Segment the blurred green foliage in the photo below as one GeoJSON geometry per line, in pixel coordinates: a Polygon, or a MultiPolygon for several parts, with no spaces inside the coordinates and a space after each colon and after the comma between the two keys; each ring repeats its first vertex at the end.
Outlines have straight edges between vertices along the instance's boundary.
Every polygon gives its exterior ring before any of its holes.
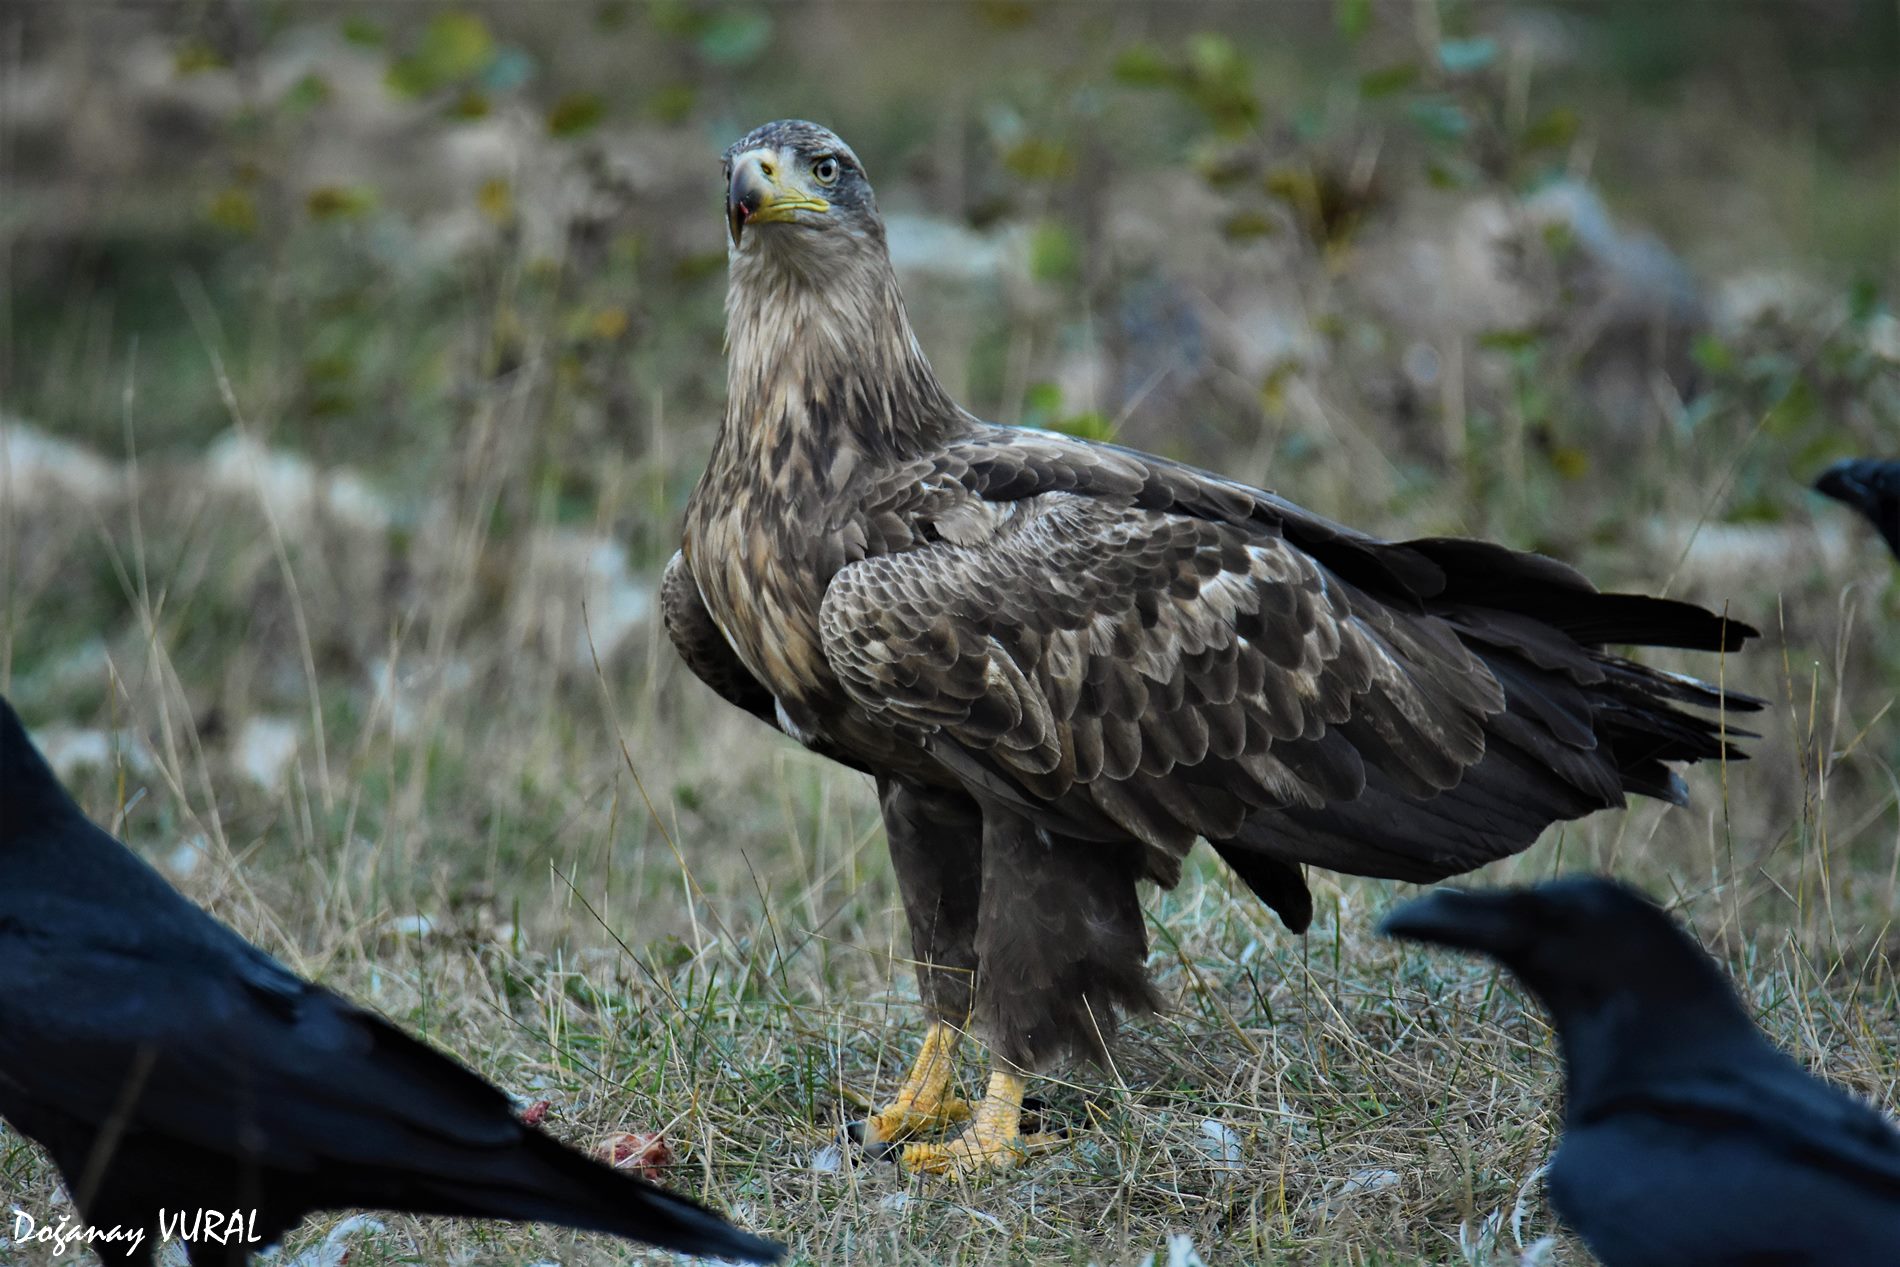
{"type": "MultiPolygon", "coordinates": [[[[1553,5],[1527,13],[1454,0],[1423,7],[1357,0],[1236,16],[1127,5],[1119,18],[1019,3],[838,22],[821,7],[667,0],[528,11],[501,5],[273,7],[266,19],[220,4],[160,22],[173,75],[194,86],[284,63],[274,96],[252,95],[109,217],[17,216],[4,406],[111,449],[120,445],[127,350],[137,341],[138,432],[144,446],[199,445],[229,424],[206,358],[215,339],[241,402],[282,443],[389,473],[445,459],[481,396],[541,356],[534,482],[581,516],[595,487],[588,455],[604,444],[639,451],[654,402],[700,426],[720,407],[720,265],[712,155],[741,128],[778,113],[834,120],[872,162],[892,208],[927,207],[986,235],[1017,229],[1033,303],[987,298],[965,362],[971,402],[988,413],[1087,429],[1086,415],[1035,395],[1055,353],[1090,332],[1138,352],[1144,335],[1117,332],[1154,278],[1108,249],[1103,192],[1130,171],[1199,184],[1222,203],[1214,231],[1232,251],[1312,252],[1333,277],[1422,190],[1517,199],[1583,169],[1636,223],[1650,216],[1695,263],[1741,271],[1765,248],[1852,314],[1817,330],[1810,311],[1743,331],[1701,332],[1684,355],[1695,381],[1662,432],[1689,476],[1715,475],[1702,439],[1757,427],[1801,464],[1868,442],[1896,424],[1888,361],[1874,350],[1900,276],[1900,139],[1874,126],[1897,92],[1877,74],[1900,50],[1892,5],[1838,3],[1805,22],[1784,6],[1553,5]],[[1753,241],[1732,242],[1734,219],[1698,239],[1710,188],[1774,176],[1752,139],[1698,160],[1733,101],[1776,93],[1759,135],[1805,163],[1812,196],[1753,241]],[[424,113],[380,172],[308,179],[302,156],[344,110],[424,113]],[[524,114],[567,156],[531,174],[501,166],[420,188],[397,153],[472,153],[524,114]],[[368,100],[342,54],[299,56],[320,35],[377,61],[385,104],[368,100]],[[638,166],[662,139],[706,158],[677,176],[638,166]],[[546,211],[555,182],[575,191],[552,221],[546,211]],[[1726,174],[1719,161],[1763,164],[1726,174]]],[[[1507,390],[1464,401],[1466,440],[1448,449],[1430,396],[1398,404],[1369,390],[1340,402],[1394,436],[1395,506],[1437,495],[1449,473],[1532,516],[1545,478],[1570,489],[1600,473],[1587,401],[1560,386],[1587,369],[1549,324],[1483,332],[1472,351],[1496,360],[1507,390]]],[[[1242,392],[1203,390],[1174,404],[1194,426],[1164,440],[1203,460],[1269,430],[1287,481],[1323,470],[1328,450],[1284,429],[1290,392],[1319,368],[1310,350],[1275,357],[1242,392]]],[[[1306,315],[1343,392],[1359,391],[1406,351],[1350,294],[1326,295],[1306,315]]],[[[1739,473],[1750,518],[1787,504],[1764,461],[1739,473]]],[[[1541,249],[1561,275],[1578,257],[1567,225],[1548,225],[1541,249]]],[[[686,454],[663,481],[676,497],[692,468],[686,454]]]]}

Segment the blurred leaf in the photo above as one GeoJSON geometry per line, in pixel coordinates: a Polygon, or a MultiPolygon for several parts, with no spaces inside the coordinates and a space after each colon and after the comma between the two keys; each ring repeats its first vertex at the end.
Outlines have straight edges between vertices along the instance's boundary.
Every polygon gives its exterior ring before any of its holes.
{"type": "Polygon", "coordinates": [[[255,198],[249,190],[232,185],[214,195],[207,208],[207,217],[215,225],[228,231],[247,235],[254,234],[260,225],[255,198]]]}
{"type": "Polygon", "coordinates": [[[1114,427],[1104,415],[1096,411],[1088,411],[1056,419],[1051,425],[1051,429],[1078,438],[1094,441],[1106,441],[1113,438],[1114,427]]]}
{"type": "Polygon", "coordinates": [[[323,418],[334,417],[350,413],[354,409],[355,403],[354,397],[347,391],[335,390],[325,390],[312,393],[306,405],[307,414],[313,418],[323,418]]]}
{"type": "Polygon", "coordinates": [[[1478,339],[1479,346],[1484,349],[1518,354],[1539,350],[1542,343],[1542,335],[1534,329],[1498,329],[1483,332],[1478,339]]]}
{"type": "Polygon", "coordinates": [[[596,26],[603,31],[618,31],[629,23],[634,15],[635,9],[630,0],[605,0],[596,7],[594,18],[596,26]]]}
{"type": "Polygon", "coordinates": [[[314,219],[325,220],[360,217],[374,206],[374,195],[366,189],[340,186],[323,186],[311,190],[305,197],[306,210],[314,219]]]}
{"type": "Polygon", "coordinates": [[[467,13],[448,12],[437,15],[426,28],[415,52],[396,60],[388,72],[387,83],[392,90],[407,96],[426,95],[484,70],[495,53],[495,43],[486,24],[480,17],[467,13]]]}
{"type": "Polygon", "coordinates": [[[1026,414],[1045,421],[1053,418],[1059,414],[1062,406],[1062,394],[1059,386],[1052,382],[1043,381],[1031,385],[1025,390],[1024,407],[1026,414]]]}
{"type": "Polygon", "coordinates": [[[1358,41],[1371,27],[1372,11],[1370,0],[1335,0],[1335,20],[1338,31],[1349,41],[1358,41]]]}
{"type": "Polygon", "coordinates": [[[1816,418],[1818,404],[1812,384],[1804,377],[1795,377],[1770,411],[1765,430],[1772,436],[1783,439],[1795,437],[1816,418]]]}
{"type": "Polygon", "coordinates": [[[657,30],[672,36],[689,39],[696,37],[706,29],[709,21],[708,15],[687,0],[650,0],[647,10],[649,19],[657,30]]]}
{"type": "Polygon", "coordinates": [[[305,381],[315,383],[337,383],[349,380],[355,373],[355,362],[350,356],[343,354],[311,357],[304,363],[303,372],[305,381]]]}
{"type": "Polygon", "coordinates": [[[1257,158],[1253,153],[1228,146],[1201,147],[1192,160],[1193,169],[1214,189],[1229,188],[1251,179],[1257,174],[1257,158]]]}
{"type": "Polygon", "coordinates": [[[466,121],[470,121],[486,117],[491,113],[491,104],[486,94],[473,90],[461,92],[447,110],[450,117],[466,121]]]}
{"type": "Polygon", "coordinates": [[[1213,33],[1201,33],[1190,38],[1188,45],[1191,68],[1198,77],[1208,80],[1227,80],[1246,73],[1246,67],[1232,41],[1224,35],[1213,33]]]}
{"type": "Polygon", "coordinates": [[[677,84],[660,88],[650,100],[649,107],[656,118],[665,123],[682,123],[690,116],[696,101],[696,95],[691,85],[677,84]]]}
{"type": "Polygon", "coordinates": [[[179,45],[174,54],[174,69],[179,76],[183,77],[227,66],[229,62],[219,51],[203,40],[194,38],[185,41],[179,45]]]}
{"type": "Polygon", "coordinates": [[[724,249],[691,254],[680,257],[676,262],[672,271],[675,280],[681,282],[699,281],[724,271],[727,263],[727,256],[724,249]]]}
{"type": "Polygon", "coordinates": [[[609,306],[597,310],[592,316],[590,322],[590,333],[597,339],[604,341],[612,341],[618,339],[626,333],[630,326],[630,319],[627,310],[620,306],[609,306]]]}
{"type": "Polygon", "coordinates": [[[369,47],[381,46],[385,39],[385,34],[381,27],[360,16],[351,16],[343,21],[341,29],[346,41],[355,45],[369,47]]]}
{"type": "Polygon", "coordinates": [[[1029,247],[1029,263],[1032,276],[1043,281],[1060,281],[1072,279],[1079,274],[1081,250],[1075,236],[1065,225],[1053,220],[1045,220],[1036,227],[1031,236],[1029,247]]]}
{"type": "Polygon", "coordinates": [[[1222,226],[1223,235],[1233,241],[1248,241],[1272,235],[1279,229],[1272,217],[1261,211],[1249,209],[1237,212],[1229,217],[1222,226]]]}
{"type": "Polygon", "coordinates": [[[1262,185],[1269,195],[1286,203],[1310,226],[1316,226],[1321,220],[1321,203],[1318,185],[1309,167],[1288,165],[1275,168],[1267,174],[1262,185]]]}
{"type": "Polygon", "coordinates": [[[477,205],[484,215],[495,222],[505,223],[514,217],[514,200],[510,183],[506,179],[494,178],[483,182],[477,194],[477,205]]]}
{"type": "Polygon", "coordinates": [[[1433,139],[1441,141],[1454,141],[1462,139],[1469,131],[1471,125],[1469,117],[1461,106],[1447,99],[1433,98],[1407,103],[1406,114],[1420,131],[1433,139]]]}
{"type": "Polygon", "coordinates": [[[1569,255],[1577,246],[1576,234],[1571,225],[1563,221],[1554,220],[1543,227],[1541,234],[1545,246],[1553,256],[1560,260],[1569,255]]]}
{"type": "Polygon", "coordinates": [[[1879,283],[1873,277],[1863,276],[1856,279],[1850,288],[1848,296],[1848,308],[1851,321],[1857,325],[1864,325],[1881,312],[1881,295],[1879,283]]]}
{"type": "Polygon", "coordinates": [[[1449,39],[1441,42],[1438,49],[1438,56],[1441,67],[1448,73],[1454,75],[1468,74],[1484,68],[1494,61],[1498,52],[1497,42],[1487,36],[1468,39],[1449,39]]]}
{"type": "Polygon", "coordinates": [[[1529,124],[1523,135],[1522,144],[1526,149],[1563,148],[1571,144],[1580,130],[1581,121],[1576,112],[1566,107],[1556,107],[1529,124]]]}
{"type": "Polygon", "coordinates": [[[740,9],[717,13],[698,37],[698,50],[707,61],[719,66],[742,66],[754,60],[770,45],[773,34],[773,21],[769,13],[762,9],[740,9]]]}
{"type": "Polygon", "coordinates": [[[1118,54],[1113,65],[1112,72],[1117,81],[1134,86],[1147,87],[1165,86],[1176,82],[1178,75],[1158,49],[1149,44],[1136,44],[1128,47],[1118,54]]]}
{"type": "Polygon", "coordinates": [[[1359,86],[1360,96],[1369,100],[1390,96],[1409,88],[1417,81],[1419,72],[1416,64],[1412,62],[1401,62],[1368,73],[1361,78],[1359,86]]]}
{"type": "Polygon", "coordinates": [[[285,93],[279,107],[289,114],[304,114],[327,102],[332,97],[332,89],[328,80],[320,74],[312,71],[299,78],[285,93]]]}
{"type": "Polygon", "coordinates": [[[1030,136],[1011,145],[1002,153],[1002,162],[1009,171],[1026,180],[1054,181],[1066,178],[1076,169],[1076,160],[1069,148],[1058,142],[1030,136]]]}
{"type": "Polygon", "coordinates": [[[562,97],[547,114],[548,132],[557,137],[579,136],[597,126],[605,116],[605,106],[601,96],[591,93],[574,93],[562,97]]]}
{"type": "Polygon", "coordinates": [[[1700,368],[1712,374],[1726,374],[1735,368],[1736,360],[1732,351],[1726,343],[1713,334],[1704,334],[1695,339],[1691,348],[1691,357],[1700,368]]]}
{"type": "Polygon", "coordinates": [[[1260,115],[1259,102],[1252,89],[1250,66],[1229,39],[1218,35],[1204,34],[1189,41],[1189,97],[1221,134],[1232,136],[1247,132],[1257,125],[1260,115]]]}
{"type": "Polygon", "coordinates": [[[1025,0],[980,0],[978,7],[985,21],[991,26],[1000,30],[1019,30],[1029,25],[1035,16],[1034,8],[1025,0]]]}
{"type": "Polygon", "coordinates": [[[1262,407],[1276,416],[1284,412],[1287,401],[1287,387],[1303,367],[1297,359],[1289,357],[1278,362],[1263,380],[1259,395],[1262,407]]]}
{"type": "Polygon", "coordinates": [[[1118,80],[1137,87],[1174,87],[1214,125],[1218,134],[1230,136],[1246,133],[1258,124],[1260,105],[1252,89],[1250,66],[1230,40],[1219,34],[1203,33],[1188,40],[1186,65],[1173,64],[1150,45],[1132,45],[1117,56],[1113,71],[1118,80]]]}
{"type": "Polygon", "coordinates": [[[1584,448],[1568,445],[1559,445],[1550,452],[1551,467],[1563,478],[1569,480],[1581,479],[1589,474],[1591,467],[1590,455],[1584,448]]]}

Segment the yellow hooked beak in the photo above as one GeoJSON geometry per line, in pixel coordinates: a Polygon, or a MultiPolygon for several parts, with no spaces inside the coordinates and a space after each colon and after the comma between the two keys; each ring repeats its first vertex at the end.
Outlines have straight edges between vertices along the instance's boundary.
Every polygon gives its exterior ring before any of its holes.
{"type": "Polygon", "coordinates": [[[738,246],[744,229],[750,224],[795,221],[800,211],[822,213],[829,210],[829,203],[792,183],[785,163],[777,152],[762,148],[742,154],[733,162],[728,191],[728,220],[732,244],[738,246]]]}

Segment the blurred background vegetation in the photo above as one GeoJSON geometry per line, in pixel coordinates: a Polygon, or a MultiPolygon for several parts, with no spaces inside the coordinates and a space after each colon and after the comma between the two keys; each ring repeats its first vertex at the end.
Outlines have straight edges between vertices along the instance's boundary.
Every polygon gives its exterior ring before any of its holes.
{"type": "MultiPolygon", "coordinates": [[[[371,673],[413,627],[515,648],[575,640],[548,628],[534,555],[552,539],[619,615],[607,660],[641,675],[642,587],[675,544],[678,512],[721,410],[723,254],[716,155],[763,118],[808,115],[839,128],[871,166],[926,346],[959,397],[983,415],[1117,438],[1225,470],[1377,531],[1489,534],[1581,562],[1607,583],[1721,587],[1815,564],[1828,539],[1777,531],[1815,514],[1804,480],[1832,457],[1896,448],[1900,343],[1900,12],[1886,0],[1496,5],[1433,0],[1344,0],[1256,5],[570,2],[521,5],[222,3],[70,6],[0,2],[0,407],[11,420],[107,462],[90,488],[124,502],[123,463],[138,461],[142,504],[184,499],[145,527],[199,570],[158,621],[194,714],[241,717],[371,673]],[[293,484],[281,552],[230,572],[216,540],[234,514],[255,545],[256,506],[189,507],[272,478],[293,484]],[[453,612],[428,591],[459,567],[469,590],[453,612]],[[290,555],[317,573],[293,615],[290,555]],[[236,675],[224,662],[236,637],[264,661],[236,675]]],[[[50,520],[10,516],[0,670],[29,701],[70,711],[102,697],[95,676],[55,672],[77,648],[156,636],[130,613],[129,522],[117,511],[77,517],[69,554],[40,539],[50,520]]],[[[14,502],[51,492],[17,456],[14,502]]]]}
{"type": "MultiPolygon", "coordinates": [[[[1655,865],[1640,879],[1681,896],[1734,882],[1759,915],[1858,963],[1891,949],[1900,728],[1887,713],[1900,677],[1890,565],[1869,532],[1805,486],[1834,457],[1900,453],[1900,14],[1893,0],[1115,2],[801,3],[593,0],[481,5],[195,0],[136,5],[0,0],[0,678],[87,800],[228,919],[352,989],[386,991],[374,964],[407,966],[377,1005],[441,1029],[459,1051],[494,1046],[492,1014],[440,1002],[443,929],[506,1010],[554,989],[540,1021],[622,990],[629,1014],[653,983],[736,954],[731,998],[865,999],[910,987],[866,790],[718,709],[680,670],[650,618],[652,587],[723,406],[721,149],[761,120],[804,115],[837,128],[869,165],[924,345],[958,397],[981,415],[1117,439],[1222,470],[1382,535],[1469,532],[1560,555],[1604,583],[1726,603],[1770,637],[1723,673],[1781,706],[1735,788],[1696,778],[1697,812],[1642,811],[1558,835],[1561,865],[1655,865]],[[609,989],[552,972],[568,949],[632,956],[642,969],[609,989]],[[758,963],[758,920],[806,930],[758,963]]],[[[825,1042],[842,1061],[862,1035],[832,1014],[828,1040],[781,1016],[797,1115],[826,1117],[825,1042]]],[[[1503,1162],[1453,1203],[1460,1218],[1523,1178],[1503,1162]]],[[[1232,1015],[1273,1014],[1249,971],[1229,962],[1201,983],[1250,983],[1232,1015]]],[[[1215,924],[1167,954],[1240,953],[1215,924]]],[[[580,1068],[563,1044],[494,1058],[580,1068]]],[[[1866,1076],[1891,1087],[1891,1046],[1866,1076]]]]}

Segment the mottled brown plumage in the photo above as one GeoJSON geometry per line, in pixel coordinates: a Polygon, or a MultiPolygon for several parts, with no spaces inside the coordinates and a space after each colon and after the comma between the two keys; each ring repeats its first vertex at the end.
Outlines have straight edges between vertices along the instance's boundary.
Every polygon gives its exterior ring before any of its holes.
{"type": "Polygon", "coordinates": [[[1598,592],[1566,565],[1483,542],[1447,538],[1388,543],[1324,520],[1272,494],[1130,449],[979,421],[948,399],[911,334],[868,182],[848,147],[814,124],[761,127],[730,150],[729,409],[664,586],[666,625],[690,666],[723,696],[815,749],[875,773],[928,1005],[944,1021],[975,1024],[1005,1061],[1030,1070],[1065,1049],[1096,1054],[1119,1009],[1151,1006],[1137,880],[1172,884],[1196,839],[1204,839],[1297,931],[1311,918],[1302,864],[1423,883],[1526,848],[1548,824],[1623,803],[1626,792],[1681,799],[1671,765],[1725,754],[1719,722],[1677,706],[1720,707],[1716,689],[1632,663],[1607,650],[1619,643],[1732,651],[1755,631],[1684,603],[1598,592]]]}

